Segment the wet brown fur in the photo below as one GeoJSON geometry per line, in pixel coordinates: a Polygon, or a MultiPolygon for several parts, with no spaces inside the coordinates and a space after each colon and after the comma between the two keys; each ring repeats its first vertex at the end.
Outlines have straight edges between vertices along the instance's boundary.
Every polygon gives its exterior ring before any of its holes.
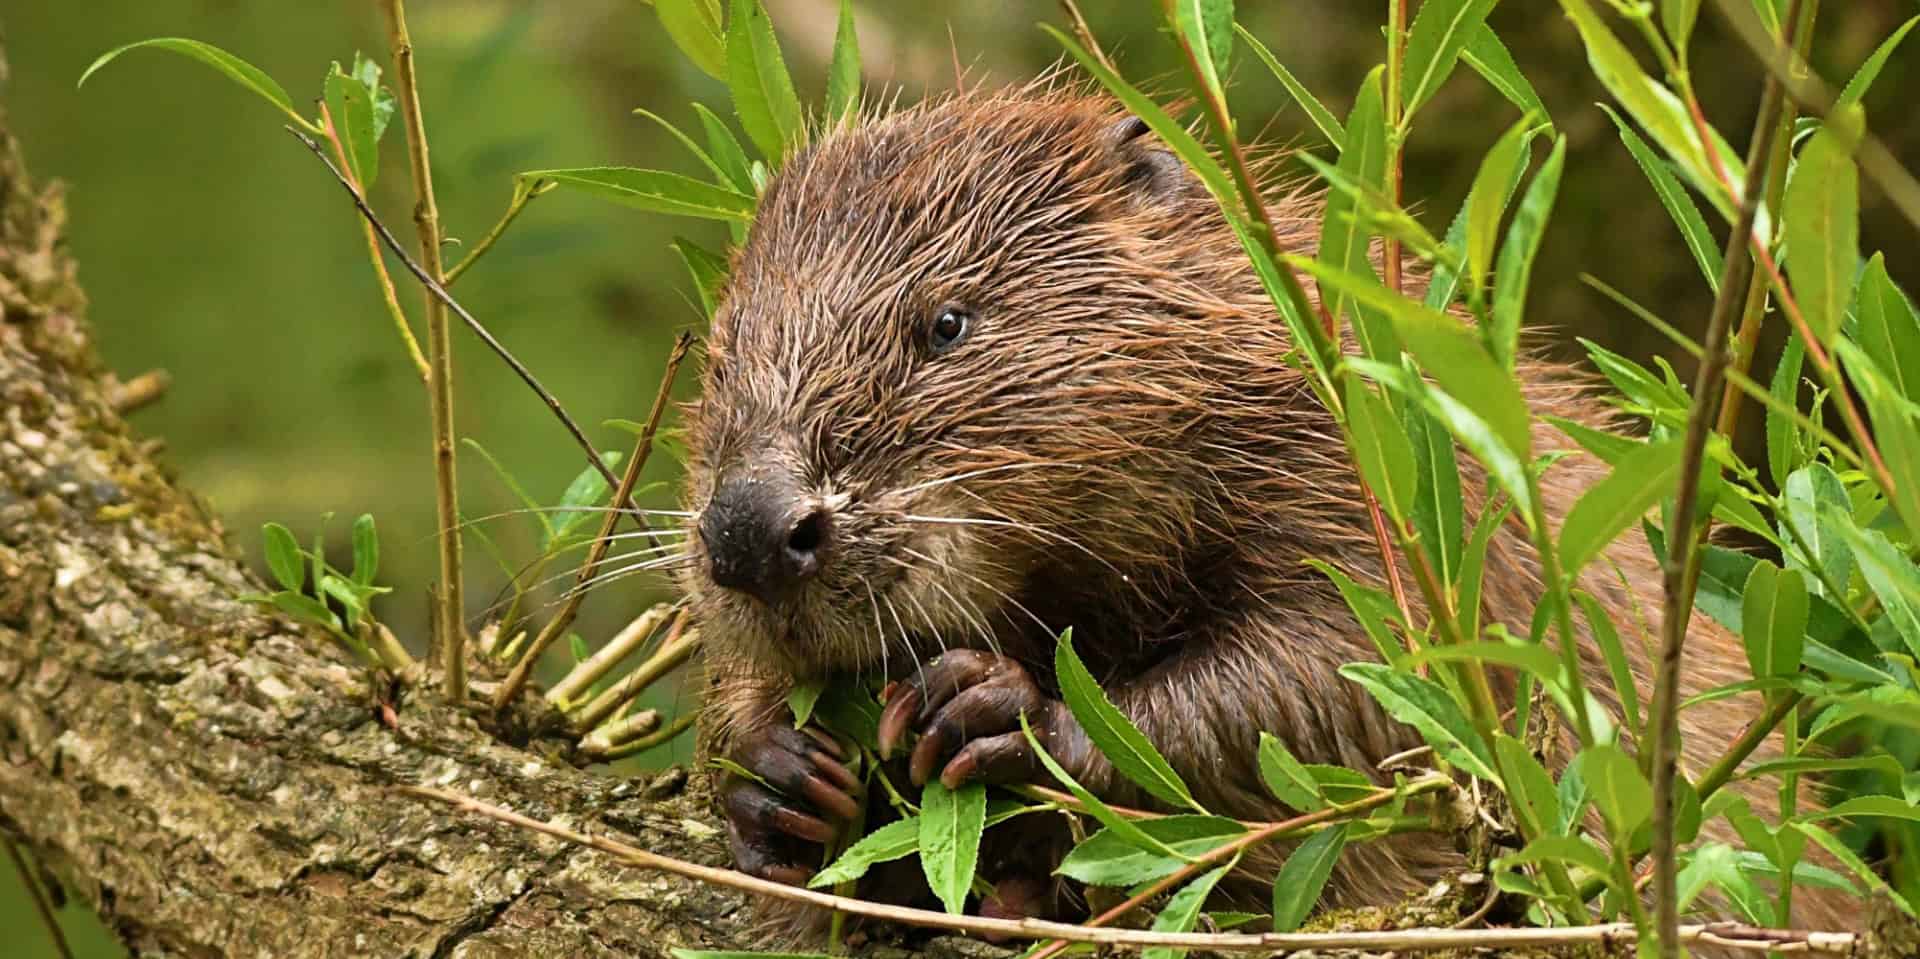
{"type": "MultiPolygon", "coordinates": [[[[1109,99],[1048,84],[968,94],[874,116],[818,136],[773,179],[714,321],[703,398],[691,411],[689,510],[699,512],[718,474],[746,459],[793,472],[834,509],[840,547],[790,619],[703,581],[696,533],[684,584],[714,648],[711,737],[778,718],[789,681],[838,673],[905,675],[943,648],[992,647],[1023,661],[1047,684],[1055,631],[1067,625],[1103,685],[1215,812],[1255,820],[1285,816],[1261,787],[1254,760],[1260,731],[1278,734],[1302,760],[1367,769],[1420,741],[1335,670],[1377,656],[1333,586],[1304,560],[1328,559],[1365,582],[1384,581],[1371,529],[1334,424],[1285,357],[1290,340],[1213,201],[1189,178],[1169,189],[1154,177],[1152,136],[1116,144],[1120,108],[1109,99]],[[975,310],[976,332],[950,355],[929,359],[919,345],[920,324],[945,302],[975,310]]],[[[1637,530],[1615,543],[1581,580],[1620,626],[1642,697],[1649,696],[1661,593],[1659,569],[1637,530]]],[[[1349,847],[1323,902],[1341,906],[1393,904],[1462,862],[1446,840],[1419,835],[1349,847]]],[[[1495,535],[1486,573],[1483,620],[1525,635],[1542,582],[1523,528],[1515,520],[1495,535]]],[[[1519,368],[1533,411],[1619,429],[1588,373],[1530,357],[1519,368]]],[[[1696,777],[1736,736],[1758,705],[1744,696],[1686,710],[1684,767],[1696,777]]],[[[1693,625],[1684,675],[1689,694],[1747,675],[1738,640],[1701,617],[1693,625]]],[[[1305,253],[1318,246],[1318,198],[1281,186],[1268,199],[1282,246],[1305,253]]],[[[1555,525],[1605,467],[1578,454],[1550,468],[1542,490],[1555,525]]],[[[1090,786],[1116,801],[1149,804],[1094,756],[1079,771],[1090,786]]],[[[1461,457],[1470,524],[1484,497],[1484,474],[1461,457]]],[[[1803,892],[1795,920],[1831,923],[1832,903],[1803,892]]],[[[1614,706],[1605,667],[1588,641],[1586,678],[1614,706]]],[[[1573,445],[1538,419],[1535,452],[1573,445]]],[[[1286,850],[1271,849],[1251,866],[1269,875],[1286,850]]]]}

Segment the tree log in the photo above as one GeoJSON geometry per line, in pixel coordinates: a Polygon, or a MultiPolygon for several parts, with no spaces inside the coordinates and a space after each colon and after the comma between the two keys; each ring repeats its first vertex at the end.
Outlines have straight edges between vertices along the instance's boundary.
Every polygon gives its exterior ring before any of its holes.
{"type": "Polygon", "coordinates": [[[468,714],[444,708],[426,691],[383,709],[370,673],[351,664],[326,637],[236,598],[262,588],[225,543],[217,520],[171,478],[113,409],[110,379],[94,352],[75,266],[64,247],[61,187],[35,188],[0,112],[0,830],[29,849],[61,883],[91,904],[137,956],[666,956],[670,947],[743,948],[754,936],[741,894],[623,866],[603,856],[396,794],[395,785],[433,785],[701,863],[724,864],[726,847],[700,781],[675,770],[643,783],[603,776],[502,741],[468,714]]]}

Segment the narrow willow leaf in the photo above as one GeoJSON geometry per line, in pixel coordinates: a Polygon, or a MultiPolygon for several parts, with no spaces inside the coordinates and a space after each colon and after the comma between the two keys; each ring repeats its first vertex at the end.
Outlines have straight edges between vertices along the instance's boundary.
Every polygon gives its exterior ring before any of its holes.
{"type": "Polygon", "coordinates": [[[1589,630],[1601,650],[1617,694],[1621,702],[1628,731],[1638,740],[1642,729],[1640,715],[1640,695],[1631,667],[1617,630],[1606,612],[1592,595],[1583,590],[1577,590],[1574,595],[1589,623],[1589,630]]]}
{"type": "Polygon", "coordinates": [[[1358,583],[1343,571],[1318,559],[1310,559],[1306,562],[1334,582],[1353,614],[1375,646],[1383,661],[1392,663],[1405,653],[1394,636],[1391,624],[1399,619],[1396,603],[1385,591],[1358,583]]]}
{"type": "Polygon", "coordinates": [[[1261,41],[1237,23],[1235,29],[1238,35],[1275,76],[1290,95],[1337,151],[1344,152],[1347,133],[1345,127],[1332,112],[1287,69],[1261,41]]]}
{"type": "Polygon", "coordinates": [[[76,86],[82,86],[95,72],[128,51],[147,48],[171,51],[199,61],[212,67],[243,87],[262,97],[304,129],[313,130],[315,125],[297,112],[284,88],[265,73],[244,60],[213,45],[185,38],[155,38],[127,44],[108,51],[94,60],[82,74],[76,86]]]}
{"type": "Polygon", "coordinates": [[[675,138],[693,154],[707,169],[711,171],[722,186],[730,186],[728,174],[707,150],[676,126],[659,115],[643,108],[637,108],[632,111],[634,115],[644,117],[651,120],[675,138]]]}
{"type": "Polygon", "coordinates": [[[1908,20],[1889,36],[1857,70],[1842,91],[1836,103],[1836,108],[1843,108],[1850,104],[1859,103],[1865,96],[1892,54],[1916,23],[1920,23],[1920,16],[1908,20]]]}
{"type": "Polygon", "coordinates": [[[1312,835],[1298,845],[1289,856],[1275,879],[1272,915],[1274,932],[1289,932],[1296,930],[1311,912],[1319,897],[1344,846],[1349,823],[1341,823],[1312,835]]]}
{"type": "MultiPolygon", "coordinates": [[[[1653,141],[1678,162],[1689,180],[1726,212],[1732,211],[1705,157],[1705,153],[1683,107],[1673,95],[1644,72],[1630,50],[1613,33],[1587,0],[1561,0],[1561,5],[1580,33],[1594,74],[1634,120],[1647,130],[1653,141]]],[[[1723,162],[1734,163],[1739,155],[1727,149],[1720,152],[1723,162]]],[[[1736,181],[1733,191],[1737,195],[1741,185],[1736,181]]]]}
{"type": "MultiPolygon", "coordinates": [[[[1171,897],[1155,919],[1151,929],[1157,932],[1189,932],[1194,929],[1201,908],[1216,885],[1230,870],[1232,866],[1221,866],[1189,882],[1171,897]]],[[[1188,949],[1172,947],[1152,947],[1143,951],[1143,959],[1183,959],[1188,953],[1188,949]]]]}
{"type": "Polygon", "coordinates": [[[725,38],[727,62],[726,77],[740,122],[770,167],[777,167],[803,132],[801,106],[783,58],[773,26],[761,0],[733,0],[725,38]]]}
{"type": "Polygon", "coordinates": [[[1276,736],[1261,731],[1257,756],[1259,771],[1263,782],[1274,797],[1298,813],[1306,813],[1326,808],[1327,802],[1320,796],[1318,783],[1306,768],[1276,736]]]}
{"type": "Polygon", "coordinates": [[[1853,552],[1865,581],[1879,601],[1891,625],[1913,655],[1920,659],[1920,570],[1878,530],[1862,530],[1849,518],[1835,516],[1835,519],[1853,552]]]}
{"type": "MultiPolygon", "coordinates": [[[[1532,507],[1531,490],[1522,458],[1512,452],[1508,439],[1487,422],[1481,413],[1445,392],[1429,388],[1424,379],[1406,370],[1357,358],[1347,360],[1352,367],[1403,396],[1421,403],[1429,414],[1444,425],[1458,443],[1481,462],[1501,490],[1514,502],[1517,514],[1531,526],[1532,507]]],[[[1492,369],[1493,365],[1482,350],[1478,356],[1483,369],[1492,369]]],[[[1505,402],[1503,397],[1479,397],[1481,404],[1505,402]]],[[[1468,341],[1474,350],[1480,350],[1478,342],[1469,336],[1468,341]]],[[[1497,392],[1503,388],[1497,381],[1491,388],[1497,392]]],[[[1516,386],[1513,398],[1518,399],[1516,386]]]]}
{"type": "Polygon", "coordinates": [[[1512,509],[1510,501],[1502,501],[1497,506],[1490,504],[1484,505],[1463,553],[1460,568],[1454,584],[1458,597],[1456,608],[1464,624],[1462,634],[1468,636],[1480,636],[1480,600],[1487,555],[1493,535],[1500,529],[1512,509]]]}
{"type": "Polygon", "coordinates": [[[1484,289],[1493,263],[1500,224],[1508,198],[1502,186],[1521,176],[1531,139],[1532,117],[1524,117],[1506,131],[1483,158],[1473,181],[1467,203],[1466,247],[1470,281],[1475,289],[1484,289]]]}
{"type": "Polygon", "coordinates": [[[1561,528],[1559,546],[1562,574],[1576,578],[1583,567],[1673,490],[1683,447],[1677,436],[1665,440],[1642,445],[1627,455],[1604,478],[1584,492],[1566,516],[1561,528]]]}
{"type": "MultiPolygon", "coordinates": [[[[1796,420],[1769,405],[1766,418],[1766,430],[1769,472],[1776,486],[1782,485],[1804,460],[1800,438],[1801,427],[1796,420]]],[[[1789,336],[1771,381],[1769,392],[1781,409],[1797,408],[1800,382],[1805,353],[1804,343],[1796,333],[1789,336]]]]}
{"type": "Polygon", "coordinates": [[[1894,756],[1883,752],[1872,755],[1842,758],[1798,757],[1790,759],[1779,759],[1756,763],[1742,770],[1737,778],[1747,779],[1792,773],[1809,773],[1864,770],[1881,773],[1891,780],[1898,780],[1906,771],[1894,756]]]}
{"type": "Polygon", "coordinates": [[[1222,88],[1221,78],[1227,75],[1230,62],[1233,38],[1234,16],[1232,0],[1172,0],[1173,26],[1191,50],[1202,81],[1210,95],[1219,96],[1222,88]]]}
{"type": "Polygon", "coordinates": [[[1404,430],[1387,403],[1358,376],[1347,376],[1346,381],[1346,412],[1356,460],[1362,476],[1390,518],[1402,523],[1412,510],[1416,481],[1414,453],[1404,430]]]}
{"type": "Polygon", "coordinates": [[[1720,249],[1692,197],[1670,171],[1665,161],[1659,158],[1640,136],[1610,107],[1601,105],[1618,128],[1622,141],[1651,183],[1658,197],[1680,231],[1684,242],[1706,280],[1709,289],[1717,292],[1722,260],[1720,249]]]}
{"type": "Polygon", "coordinates": [[[1651,787],[1633,759],[1618,747],[1607,743],[1600,743],[1586,748],[1581,754],[1581,770],[1588,787],[1591,800],[1606,820],[1616,840],[1626,837],[1648,819],[1652,811],[1652,792],[1651,787]]]}
{"type": "Polygon", "coordinates": [[[920,858],[929,886],[950,914],[962,915],[978,861],[979,844],[985,827],[986,809],[985,785],[976,783],[950,791],[936,779],[927,782],[922,795],[919,837],[920,858]]]}
{"type": "Polygon", "coordinates": [[[1612,385],[1629,399],[1650,411],[1668,411],[1683,412],[1691,406],[1684,391],[1671,386],[1642,366],[1587,339],[1579,338],[1580,342],[1596,366],[1612,385]]]}
{"type": "Polygon", "coordinates": [[[1420,5],[1406,40],[1402,93],[1402,128],[1406,126],[1415,112],[1434,95],[1455,68],[1464,47],[1483,25],[1496,0],[1429,0],[1420,5]]]}
{"type": "Polygon", "coordinates": [[[839,855],[832,864],[807,881],[808,888],[823,888],[859,878],[873,865],[902,858],[919,850],[921,820],[919,816],[909,816],[885,825],[866,835],[839,855]]]}
{"type": "Polygon", "coordinates": [[[1561,817],[1559,799],[1552,778],[1534,755],[1523,743],[1504,733],[1496,733],[1494,748],[1503,782],[1513,805],[1514,814],[1521,819],[1525,834],[1538,836],[1551,834],[1557,827],[1561,817]]]}
{"type": "MultiPolygon", "coordinates": [[[[1387,136],[1382,98],[1382,68],[1374,68],[1362,83],[1346,125],[1347,139],[1336,168],[1350,180],[1364,188],[1381,189],[1386,176],[1387,136]]],[[[1357,195],[1334,190],[1327,197],[1318,252],[1319,261],[1330,268],[1356,276],[1373,274],[1370,256],[1370,233],[1364,222],[1365,200],[1357,195]]],[[[1330,292],[1322,290],[1322,299],[1329,314],[1340,317],[1347,295],[1337,286],[1330,292]]]]}
{"type": "MultiPolygon", "coordinates": [[[[1426,306],[1442,311],[1452,304],[1459,287],[1460,271],[1449,268],[1445,262],[1435,262],[1425,298],[1426,306]]],[[[1443,243],[1454,250],[1466,250],[1469,222],[1473,209],[1480,201],[1477,192],[1471,191],[1450,223],[1443,243]]],[[[1508,180],[1502,187],[1496,219],[1505,215],[1505,210],[1524,178],[1525,166],[1521,164],[1514,167],[1508,180]]]]}
{"type": "Polygon", "coordinates": [[[1138,827],[1175,854],[1143,849],[1133,841],[1111,829],[1101,829],[1079,844],[1062,859],[1056,871],[1060,874],[1092,885],[1129,886],[1169,875],[1194,859],[1245,833],[1245,827],[1233,820],[1207,816],[1177,815],[1139,821],[1138,827]]]}
{"type": "Polygon", "coordinates": [[[625,167],[595,167],[528,171],[518,175],[523,181],[544,180],[647,211],[701,218],[744,222],[752,217],[754,209],[753,197],[671,172],[625,167]]]}
{"type": "Polygon", "coordinates": [[[305,581],[305,571],[300,547],[288,528],[278,523],[265,523],[262,528],[264,548],[269,569],[278,583],[285,589],[296,592],[300,591],[305,581]]]}
{"type": "Polygon", "coordinates": [[[1499,870],[1507,870],[1520,865],[1558,861],[1582,867],[1603,878],[1610,877],[1606,855],[1585,839],[1576,836],[1560,835],[1545,835],[1532,840],[1518,853],[1496,859],[1494,867],[1499,870]]]}
{"type": "Polygon", "coordinates": [[[1755,677],[1790,676],[1799,670],[1808,613],[1808,596],[1802,576],[1796,571],[1782,571],[1764,560],[1755,564],[1745,587],[1743,608],[1744,642],[1749,663],[1755,677]]]}
{"type": "Polygon", "coordinates": [[[1022,731],[1029,745],[1047,772],[1082,804],[1087,812],[1107,829],[1138,848],[1169,858],[1183,858],[1179,854],[1144,830],[1140,824],[1119,814],[1080,784],[1049,754],[1034,735],[1024,715],[1021,719],[1022,731]]]}
{"type": "Polygon", "coordinates": [[[1844,841],[1822,827],[1805,823],[1795,823],[1791,827],[1806,836],[1824,849],[1856,876],[1869,888],[1880,894],[1880,901],[1891,902],[1909,916],[1917,916],[1913,905],[1902,895],[1894,889],[1844,841]]]}
{"type": "Polygon", "coordinates": [[[1849,377],[1865,402],[1876,440],[1890,471],[1895,488],[1883,491],[1908,530],[1920,530],[1920,480],[1912,479],[1920,476],[1920,423],[1914,402],[1899,395],[1882,368],[1881,361],[1846,338],[1835,343],[1849,377]]]}
{"type": "MultiPolygon", "coordinates": [[[[1782,553],[1789,567],[1823,573],[1843,591],[1852,578],[1854,558],[1836,517],[1851,516],[1852,508],[1847,492],[1837,474],[1824,464],[1816,463],[1799,469],[1787,478],[1782,494],[1785,510],[1779,538],[1792,545],[1782,553]]],[[[1814,579],[1815,592],[1839,603],[1846,603],[1846,596],[1831,596],[1817,575],[1814,579]]]]}
{"type": "Polygon", "coordinates": [[[751,195],[756,192],[750,164],[743,147],[725,122],[702,104],[695,102],[693,106],[701,121],[708,143],[708,153],[721,170],[723,184],[742,194],[751,195]]]}
{"type": "Polygon", "coordinates": [[[1868,262],[1858,286],[1856,309],[1858,324],[1854,338],[1866,352],[1880,362],[1889,382],[1898,394],[1910,400],[1920,400],[1920,314],[1892,280],[1887,271],[1883,254],[1877,252],[1868,262]]]}
{"type": "Polygon", "coordinates": [[[335,61],[323,82],[323,96],[337,136],[344,151],[348,170],[364,193],[373,183],[378,171],[378,139],[375,104],[378,88],[369,89],[359,78],[349,74],[335,61]]]}
{"type": "Polygon", "coordinates": [[[1206,812],[1194,799],[1185,784],[1160,753],[1129,719],[1114,706],[1074,651],[1070,629],[1060,635],[1055,654],[1055,673],[1064,701],[1091,741],[1121,774],[1163,802],[1206,812]]]}
{"type": "Polygon", "coordinates": [[[1831,819],[1864,816],[1891,818],[1920,822],[1920,806],[1892,796],[1871,795],[1854,797],[1830,807],[1808,813],[1798,818],[1797,822],[1808,823],[1831,819]]]}
{"type": "Polygon", "coordinates": [[[1401,722],[1414,727],[1441,757],[1458,768],[1482,779],[1498,782],[1491,753],[1465,714],[1446,689],[1430,680],[1377,663],[1351,663],[1339,668],[1340,675],[1363,686],[1390,715],[1401,722]]]}
{"type": "Polygon", "coordinates": [[[663,27],[678,48],[701,70],[716,79],[725,80],[727,63],[725,42],[722,35],[721,13],[717,0],[653,0],[656,13],[663,27]]]}
{"type": "Polygon", "coordinates": [[[282,611],[300,620],[334,630],[341,629],[339,618],[320,601],[310,596],[289,590],[273,593],[270,598],[273,604],[282,611]]]}
{"type": "Polygon", "coordinates": [[[811,719],[816,705],[825,688],[825,683],[818,681],[796,682],[787,697],[787,705],[793,717],[793,726],[797,729],[805,727],[811,719]]]}
{"type": "Polygon", "coordinates": [[[1673,48],[1683,53],[1687,49],[1700,7],[1700,0],[1660,0],[1661,4],[1662,25],[1673,48]]]}
{"type": "MultiPolygon", "coordinates": [[[[611,491],[605,478],[599,470],[588,467],[582,469],[572,480],[564,491],[558,504],[561,508],[547,513],[551,520],[550,535],[542,545],[543,552],[551,549],[571,535],[579,526],[597,515],[594,510],[607,499],[611,491]]],[[[624,454],[617,450],[607,450],[600,453],[603,462],[610,471],[619,463],[624,454]]]]}
{"type": "Polygon", "coordinates": [[[1786,189],[1782,212],[1793,288],[1808,325],[1824,347],[1837,335],[1849,301],[1858,260],[1858,171],[1844,141],[1832,130],[1824,129],[1812,137],[1801,152],[1786,189]]]}
{"type": "Polygon", "coordinates": [[[1547,120],[1550,115],[1535,90],[1518,67],[1510,52],[1491,27],[1482,23],[1470,35],[1461,55],[1462,59],[1503,96],[1516,106],[1522,114],[1531,114],[1547,120]]]}
{"type": "Polygon", "coordinates": [[[710,319],[714,312],[720,293],[728,278],[728,264],[724,258],[683,237],[675,237],[671,245],[684,262],[693,281],[704,315],[710,319]]]}
{"type": "Polygon", "coordinates": [[[378,572],[380,561],[380,550],[375,520],[371,514],[362,514],[353,524],[351,538],[353,559],[352,580],[362,586],[371,586],[378,572]]]}
{"type": "Polygon", "coordinates": [[[1447,430],[1417,403],[1401,403],[1400,414],[1408,435],[1416,466],[1416,483],[1412,513],[1412,521],[1422,548],[1443,583],[1453,583],[1461,568],[1464,531],[1464,504],[1454,443],[1447,430]]]}
{"type": "Polygon", "coordinates": [[[1497,360],[1505,367],[1511,367],[1516,360],[1518,343],[1533,264],[1543,238],[1548,218],[1556,199],[1565,158],[1566,141],[1563,135],[1557,139],[1552,150],[1528,187],[1502,244],[1496,272],[1493,302],[1493,323],[1488,335],[1497,360]]]}
{"type": "Polygon", "coordinates": [[[826,116],[830,122],[843,122],[858,109],[860,97],[861,60],[851,0],[841,0],[837,30],[828,76],[826,116]]]}

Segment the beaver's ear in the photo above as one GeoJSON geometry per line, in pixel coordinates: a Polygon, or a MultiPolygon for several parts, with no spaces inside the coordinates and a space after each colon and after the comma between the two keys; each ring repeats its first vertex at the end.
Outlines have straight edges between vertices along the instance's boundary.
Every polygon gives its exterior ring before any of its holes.
{"type": "Polygon", "coordinates": [[[1198,183],[1177,156],[1152,134],[1147,123],[1139,117],[1130,115],[1112,124],[1108,131],[1107,140],[1123,168],[1123,182],[1147,202],[1174,204],[1189,198],[1198,187],[1198,183]]]}

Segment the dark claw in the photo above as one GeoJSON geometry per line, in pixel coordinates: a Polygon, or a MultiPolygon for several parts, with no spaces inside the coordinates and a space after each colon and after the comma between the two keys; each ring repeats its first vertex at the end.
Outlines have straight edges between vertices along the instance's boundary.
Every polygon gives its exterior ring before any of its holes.
{"type": "Polygon", "coordinates": [[[1024,733],[1018,731],[998,736],[972,740],[941,770],[941,783],[950,789],[956,789],[969,782],[983,782],[993,784],[1033,782],[1042,768],[1024,733]]]}
{"type": "Polygon", "coordinates": [[[740,828],[776,832],[814,843],[826,843],[835,836],[835,829],[822,819],[800,810],[783,797],[749,780],[733,779],[724,788],[723,806],[731,823],[740,828]]]}
{"type": "Polygon", "coordinates": [[[918,727],[921,735],[911,754],[908,773],[913,784],[922,785],[937,774],[949,787],[971,781],[1014,782],[1031,780],[1037,767],[1019,729],[1023,715],[1038,727],[1051,712],[1050,702],[1018,662],[986,652],[963,650],[945,654],[912,679],[898,682],[880,719],[879,739],[883,755],[891,755],[902,744],[909,728],[918,727]]]}
{"type": "Polygon", "coordinates": [[[773,726],[753,737],[736,750],[734,758],[740,765],[766,780],[785,795],[803,798],[821,812],[842,821],[853,818],[859,811],[858,793],[859,780],[839,762],[824,752],[820,743],[811,736],[786,726],[773,726]]]}
{"type": "Polygon", "coordinates": [[[728,829],[730,849],[737,869],[751,875],[790,885],[803,885],[811,875],[811,871],[790,861],[779,848],[778,836],[760,832],[730,819],[728,829]]]}

